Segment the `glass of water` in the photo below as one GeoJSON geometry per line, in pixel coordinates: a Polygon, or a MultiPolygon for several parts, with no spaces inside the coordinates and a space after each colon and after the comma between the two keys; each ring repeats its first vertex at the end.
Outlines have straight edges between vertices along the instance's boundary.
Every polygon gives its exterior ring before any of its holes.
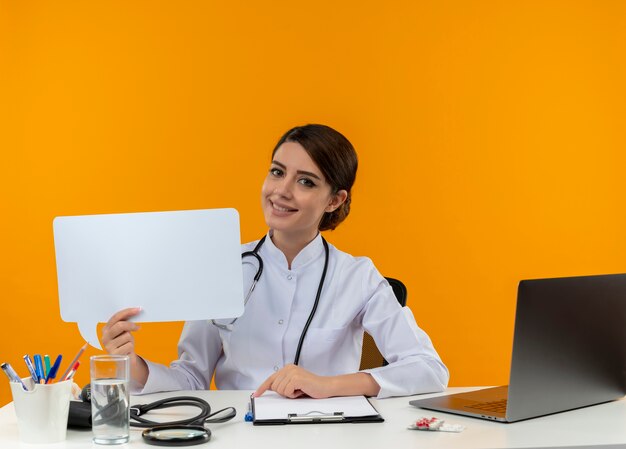
{"type": "Polygon", "coordinates": [[[123,355],[99,355],[90,357],[92,422],[93,438],[94,443],[110,445],[129,442],[130,428],[129,423],[130,419],[129,390],[130,366],[129,356],[123,355]]]}

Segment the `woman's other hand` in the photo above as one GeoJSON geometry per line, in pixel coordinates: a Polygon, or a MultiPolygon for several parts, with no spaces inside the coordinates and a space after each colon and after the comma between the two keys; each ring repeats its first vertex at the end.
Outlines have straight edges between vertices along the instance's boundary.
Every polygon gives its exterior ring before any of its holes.
{"type": "Polygon", "coordinates": [[[319,376],[291,363],[268,377],[254,393],[254,397],[260,397],[266,390],[271,390],[285,397],[292,398],[297,398],[305,395],[314,398],[326,398],[336,396],[348,396],[357,395],[376,396],[380,390],[380,386],[369,373],[361,372],[336,376],[319,376]]]}
{"type": "Polygon", "coordinates": [[[323,398],[330,397],[328,385],[331,380],[331,378],[316,375],[296,365],[291,364],[284,367],[270,376],[263,383],[254,394],[255,397],[260,397],[266,390],[271,390],[283,396],[290,398],[295,398],[306,395],[315,398],[323,398]]]}

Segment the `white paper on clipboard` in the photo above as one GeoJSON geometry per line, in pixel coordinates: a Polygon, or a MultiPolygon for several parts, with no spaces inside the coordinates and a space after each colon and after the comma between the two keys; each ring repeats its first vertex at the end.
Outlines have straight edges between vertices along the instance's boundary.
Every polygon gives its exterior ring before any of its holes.
{"type": "Polygon", "coordinates": [[[378,412],[364,396],[335,397],[322,399],[304,398],[300,398],[292,399],[283,397],[272,391],[267,391],[261,396],[254,399],[254,419],[262,421],[277,420],[287,420],[289,415],[293,415],[304,416],[312,414],[318,414],[331,415],[335,413],[341,413],[347,417],[355,417],[378,416],[378,412]]]}

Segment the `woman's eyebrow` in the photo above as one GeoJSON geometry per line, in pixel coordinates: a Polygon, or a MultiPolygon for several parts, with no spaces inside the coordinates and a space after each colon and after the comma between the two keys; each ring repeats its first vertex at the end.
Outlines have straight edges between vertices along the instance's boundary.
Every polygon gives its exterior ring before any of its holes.
{"type": "Polygon", "coordinates": [[[299,170],[298,169],[297,174],[306,175],[314,178],[321,181],[321,178],[317,175],[314,173],[306,171],[299,170]]]}
{"type": "MultiPolygon", "coordinates": [[[[321,181],[322,180],[319,175],[316,174],[308,171],[298,170],[296,172],[297,174],[306,175],[314,178],[321,181]]],[[[287,169],[286,165],[285,165],[280,162],[276,160],[273,160],[272,163],[276,165],[285,170],[287,169]]]]}
{"type": "Polygon", "coordinates": [[[273,161],[272,159],[272,164],[278,165],[280,167],[284,169],[288,168],[285,165],[278,161],[274,159],[273,161]]]}

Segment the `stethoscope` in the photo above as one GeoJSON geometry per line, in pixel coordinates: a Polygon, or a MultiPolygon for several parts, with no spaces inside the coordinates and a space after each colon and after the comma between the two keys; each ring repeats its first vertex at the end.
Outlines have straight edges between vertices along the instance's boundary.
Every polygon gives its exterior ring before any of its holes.
{"type": "MultiPolygon", "coordinates": [[[[325,252],[325,261],[316,296],[313,306],[299,340],[293,364],[298,366],[301,351],[304,339],[317,309],[327,271],[329,259],[329,249],[328,244],[322,235],[321,237],[325,252]]],[[[257,270],[250,288],[247,293],[244,299],[244,309],[252,293],[263,271],[263,261],[258,252],[263,244],[267,236],[264,236],[257,244],[253,250],[242,253],[242,260],[248,257],[253,257],[257,260],[258,266],[257,270]]],[[[214,320],[211,321],[215,326],[223,330],[231,331],[238,318],[234,318],[232,321],[226,324],[219,323],[214,320]]]]}
{"type": "MultiPolygon", "coordinates": [[[[236,415],[235,407],[229,407],[213,412],[209,403],[201,398],[193,396],[183,396],[166,398],[147,404],[136,404],[129,407],[126,396],[117,389],[110,388],[107,392],[107,397],[104,403],[96,404],[95,411],[90,417],[90,425],[108,425],[117,426],[123,424],[127,412],[130,416],[130,427],[146,428],[142,433],[143,441],[148,444],[162,446],[187,446],[205,443],[211,439],[211,430],[205,426],[211,423],[222,423],[232,420],[236,415]],[[192,417],[166,422],[153,421],[145,418],[144,415],[153,410],[159,410],[178,406],[197,407],[200,413],[192,417]]],[[[81,396],[83,403],[95,401],[91,394],[91,385],[89,384],[82,389],[81,396]]]]}

